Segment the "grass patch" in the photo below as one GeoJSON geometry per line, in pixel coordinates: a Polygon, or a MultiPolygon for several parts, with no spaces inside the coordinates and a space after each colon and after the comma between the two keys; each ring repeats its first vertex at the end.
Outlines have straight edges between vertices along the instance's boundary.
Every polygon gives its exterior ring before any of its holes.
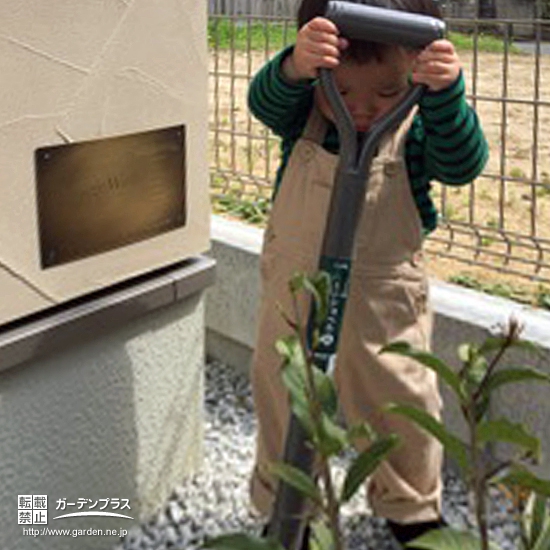
{"type": "Polygon", "coordinates": [[[287,45],[296,42],[296,29],[294,23],[290,21],[277,21],[237,20],[221,17],[209,18],[208,29],[208,44],[211,49],[244,51],[251,50],[257,51],[272,50],[279,50],[287,45]]]}
{"type": "MultiPolygon", "coordinates": [[[[500,53],[504,52],[505,44],[504,39],[492,34],[484,34],[480,33],[477,37],[477,52],[500,53]]],[[[458,51],[474,51],[475,35],[471,34],[455,32],[449,32],[449,38],[453,43],[458,51]]],[[[519,49],[512,44],[508,44],[508,49],[510,53],[521,53],[519,49]]]]}
{"type": "Polygon", "coordinates": [[[264,197],[260,197],[254,200],[243,198],[238,190],[231,190],[222,195],[213,196],[213,209],[214,213],[224,214],[251,224],[262,225],[266,223],[269,214],[270,204],[271,201],[264,197]]]}
{"type": "Polygon", "coordinates": [[[491,295],[509,299],[521,303],[527,304],[544,309],[550,310],[550,289],[544,285],[540,285],[534,290],[517,285],[502,283],[486,283],[482,282],[474,276],[467,273],[461,273],[448,278],[449,282],[485,293],[491,295]]]}
{"type": "MultiPolygon", "coordinates": [[[[240,20],[232,19],[225,17],[210,17],[208,24],[208,41],[210,49],[245,51],[250,49],[255,51],[274,50],[279,50],[287,45],[296,42],[296,30],[294,22],[290,20],[270,21],[244,18],[240,20]]],[[[479,34],[477,38],[477,48],[479,52],[500,53],[504,51],[504,42],[502,38],[489,34],[479,34]]],[[[449,32],[449,39],[454,43],[457,50],[462,51],[472,51],[474,47],[474,35],[456,32],[449,32]]],[[[518,49],[511,44],[508,49],[512,53],[519,53],[518,49]]]]}

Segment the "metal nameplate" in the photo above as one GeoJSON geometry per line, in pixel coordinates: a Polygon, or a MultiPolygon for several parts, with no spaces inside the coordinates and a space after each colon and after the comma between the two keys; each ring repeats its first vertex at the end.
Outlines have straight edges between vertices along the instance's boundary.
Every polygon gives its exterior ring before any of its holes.
{"type": "Polygon", "coordinates": [[[36,181],[41,262],[43,269],[88,257],[157,236],[186,225],[186,187],[185,126],[178,126],[91,141],[39,148],[35,152],[36,181]]]}

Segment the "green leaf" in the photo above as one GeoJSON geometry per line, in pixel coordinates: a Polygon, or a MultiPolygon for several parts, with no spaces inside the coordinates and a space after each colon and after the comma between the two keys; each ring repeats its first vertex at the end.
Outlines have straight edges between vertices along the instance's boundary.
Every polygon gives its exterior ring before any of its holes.
{"type": "Polygon", "coordinates": [[[370,447],[359,454],[350,467],[346,475],[340,500],[344,503],[350,500],[369,475],[373,473],[378,466],[398,443],[398,436],[392,435],[388,437],[379,439],[373,443],[370,447]]]}
{"type": "Polygon", "coordinates": [[[550,547],[550,521],[548,521],[545,526],[545,527],[532,547],[532,550],[548,550],[550,547]]]}
{"type": "Polygon", "coordinates": [[[306,390],[305,377],[306,368],[305,361],[301,347],[296,336],[289,336],[289,337],[278,340],[276,344],[282,355],[288,357],[283,366],[282,371],[282,380],[290,395],[290,402],[292,411],[299,420],[306,431],[311,436],[313,432],[313,424],[310,412],[310,408],[306,390]]]}
{"type": "Polygon", "coordinates": [[[329,375],[323,372],[318,367],[313,367],[314,381],[317,397],[320,403],[322,410],[330,417],[336,416],[338,409],[338,399],[336,387],[333,378],[329,375]]]}
{"type": "Polygon", "coordinates": [[[339,426],[330,418],[322,412],[320,424],[315,431],[316,436],[314,440],[314,444],[319,453],[324,457],[328,457],[336,455],[343,451],[347,444],[347,432],[339,426]]]}
{"type": "Polygon", "coordinates": [[[315,429],[314,424],[310,410],[310,406],[306,394],[305,385],[302,379],[296,376],[295,370],[290,366],[286,366],[283,371],[283,382],[289,391],[290,397],[290,405],[292,412],[298,419],[311,439],[315,429]]]}
{"type": "Polygon", "coordinates": [[[394,353],[409,357],[416,360],[425,366],[435,371],[439,376],[455,393],[462,403],[465,398],[464,392],[461,386],[459,375],[448,365],[434,355],[424,351],[414,349],[409,343],[400,341],[392,343],[383,347],[380,353],[394,353]]]}
{"type": "Polygon", "coordinates": [[[291,292],[293,294],[305,289],[306,281],[307,277],[305,273],[298,271],[293,274],[289,281],[288,285],[291,292]]]}
{"type": "MultiPolygon", "coordinates": [[[[414,547],[415,549],[432,550],[481,550],[481,540],[471,532],[464,531],[460,531],[450,528],[435,529],[408,543],[405,547],[414,547]]],[[[501,549],[492,543],[488,546],[492,550],[499,550],[501,549]]]]}
{"type": "Polygon", "coordinates": [[[542,479],[523,467],[518,466],[514,466],[508,473],[493,480],[491,480],[491,483],[501,483],[510,487],[518,486],[532,491],[539,495],[550,497],[550,480],[546,480],[542,479]]]}
{"type": "Polygon", "coordinates": [[[302,272],[295,272],[292,276],[288,284],[289,289],[292,295],[295,296],[301,292],[304,291],[311,295],[314,303],[317,304],[321,299],[317,291],[310,278],[306,273],[302,272]]]}
{"type": "Polygon", "coordinates": [[[490,391],[507,384],[523,382],[550,382],[550,375],[549,375],[531,367],[523,367],[521,368],[512,368],[500,369],[494,372],[487,380],[487,387],[490,391]]]}
{"type": "Polygon", "coordinates": [[[282,370],[282,379],[284,384],[290,393],[291,399],[304,404],[307,408],[307,396],[304,375],[301,368],[294,363],[287,363],[282,370]]]}
{"type": "Polygon", "coordinates": [[[292,412],[300,422],[300,423],[306,432],[310,440],[312,440],[314,436],[315,431],[315,427],[308,404],[304,401],[297,399],[291,398],[291,408],[292,412]]]}
{"type": "Polygon", "coordinates": [[[538,382],[550,382],[550,376],[533,368],[527,367],[513,368],[500,369],[492,373],[485,380],[477,399],[476,408],[476,421],[480,421],[485,415],[488,409],[491,393],[498,388],[508,384],[533,381],[538,382]]]}
{"type": "MultiPolygon", "coordinates": [[[[466,393],[471,396],[478,393],[482,383],[485,379],[488,369],[488,364],[486,359],[479,351],[476,345],[472,344],[462,344],[458,349],[458,354],[463,363],[463,367],[460,372],[459,377],[466,384],[466,393]]],[[[476,403],[476,419],[480,419],[485,415],[488,405],[485,395],[476,403]]],[[[464,399],[461,404],[466,405],[467,399],[464,399]]]]}
{"type": "Polygon", "coordinates": [[[306,363],[303,351],[296,336],[290,336],[283,339],[277,340],[276,345],[277,349],[284,359],[282,374],[283,381],[291,394],[296,393],[297,396],[305,395],[305,383],[306,363]]]}
{"type": "Polygon", "coordinates": [[[502,442],[517,445],[527,450],[532,457],[540,458],[540,441],[536,437],[529,433],[523,425],[519,424],[515,424],[505,418],[489,421],[479,424],[476,428],[477,441],[481,444],[502,442]]]}
{"type": "Polygon", "coordinates": [[[317,520],[311,524],[311,528],[312,534],[310,542],[310,547],[313,547],[313,550],[333,550],[335,546],[334,536],[332,532],[323,520],[317,520]]]}
{"type": "Polygon", "coordinates": [[[294,336],[290,337],[285,337],[277,339],[275,343],[275,348],[278,354],[286,361],[290,362],[293,355],[293,340],[295,340],[294,336]]]}
{"type": "Polygon", "coordinates": [[[366,422],[362,422],[348,427],[347,433],[348,441],[353,444],[359,439],[366,439],[370,441],[374,441],[377,437],[377,435],[370,425],[366,422]]]}
{"type": "Polygon", "coordinates": [[[550,533],[550,515],[547,510],[546,498],[540,495],[534,495],[532,504],[533,504],[530,516],[528,535],[531,547],[534,547],[537,541],[543,537],[546,528],[550,533]]]}
{"type": "Polygon", "coordinates": [[[486,375],[488,368],[488,364],[486,359],[481,355],[473,355],[471,359],[466,368],[466,378],[470,388],[474,390],[474,391],[478,389],[481,383],[484,379],[486,375]]]}
{"type": "MultiPolygon", "coordinates": [[[[313,434],[313,420],[311,416],[309,399],[306,382],[307,370],[306,360],[300,342],[295,335],[277,340],[276,344],[278,351],[285,359],[282,371],[282,380],[289,392],[291,401],[291,408],[309,434],[313,434]]],[[[338,408],[338,397],[333,379],[316,367],[312,365],[316,396],[323,411],[330,416],[336,416],[338,408]]]]}
{"type": "Polygon", "coordinates": [[[275,346],[277,351],[287,363],[291,363],[301,367],[302,369],[305,368],[305,355],[298,337],[295,335],[290,335],[285,337],[280,338],[276,341],[275,346]]]}
{"type": "Polygon", "coordinates": [[[476,423],[481,422],[486,416],[489,410],[490,405],[490,401],[489,397],[488,392],[483,391],[476,399],[475,406],[475,419],[476,423]]]}
{"type": "Polygon", "coordinates": [[[317,326],[321,325],[327,315],[330,289],[330,275],[323,270],[311,276],[300,272],[294,274],[289,283],[289,288],[294,295],[300,290],[304,290],[312,296],[315,307],[315,321],[317,326]]]}
{"type": "Polygon", "coordinates": [[[318,300],[315,305],[315,318],[317,326],[321,326],[326,319],[328,315],[331,287],[331,278],[329,272],[321,271],[314,276],[314,285],[317,291],[318,300]]]}
{"type": "Polygon", "coordinates": [[[322,497],[316,482],[300,469],[285,463],[279,462],[270,465],[269,469],[272,474],[299,491],[305,496],[309,498],[315,503],[322,503],[322,497]]]}
{"type": "Polygon", "coordinates": [[[262,539],[242,533],[234,533],[212,538],[206,541],[202,547],[221,550],[285,550],[279,542],[269,538],[267,539],[262,539]]]}
{"type": "Polygon", "coordinates": [[[470,362],[472,358],[474,353],[478,353],[477,348],[473,345],[468,343],[464,343],[458,347],[457,354],[460,360],[465,364],[470,362]]]}
{"type": "Polygon", "coordinates": [[[537,539],[532,542],[531,550],[548,550],[550,547],[550,522],[547,517],[546,523],[544,526],[537,539]]]}
{"type": "Polygon", "coordinates": [[[443,424],[428,413],[413,406],[391,404],[384,408],[392,413],[403,415],[413,421],[422,428],[440,441],[450,455],[454,458],[461,469],[465,473],[469,471],[469,461],[467,447],[465,443],[455,436],[446,430],[443,424]]]}

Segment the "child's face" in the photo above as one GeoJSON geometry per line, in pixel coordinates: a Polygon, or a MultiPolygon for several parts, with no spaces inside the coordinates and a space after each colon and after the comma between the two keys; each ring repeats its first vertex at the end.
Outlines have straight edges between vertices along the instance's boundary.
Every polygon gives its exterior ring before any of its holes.
{"type": "MultiPolygon", "coordinates": [[[[334,71],[335,82],[355,123],[357,131],[368,131],[374,122],[389,111],[402,99],[409,87],[407,77],[412,67],[413,55],[397,47],[387,51],[382,61],[374,59],[367,63],[359,63],[345,58],[334,71]]],[[[316,93],[316,101],[322,113],[330,120],[334,121],[334,116],[331,108],[320,86],[316,93]]]]}

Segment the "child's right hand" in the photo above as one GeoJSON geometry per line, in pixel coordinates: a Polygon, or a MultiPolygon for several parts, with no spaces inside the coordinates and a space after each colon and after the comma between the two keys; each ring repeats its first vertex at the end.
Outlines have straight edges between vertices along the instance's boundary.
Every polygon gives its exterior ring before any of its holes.
{"type": "Polygon", "coordinates": [[[292,81],[296,81],[318,77],[318,68],[334,68],[339,65],[340,51],[347,47],[349,41],[339,36],[338,27],[331,21],[322,17],[316,17],[303,26],[298,32],[296,43],[292,54],[287,57],[283,63],[282,69],[286,78],[292,81]]]}

